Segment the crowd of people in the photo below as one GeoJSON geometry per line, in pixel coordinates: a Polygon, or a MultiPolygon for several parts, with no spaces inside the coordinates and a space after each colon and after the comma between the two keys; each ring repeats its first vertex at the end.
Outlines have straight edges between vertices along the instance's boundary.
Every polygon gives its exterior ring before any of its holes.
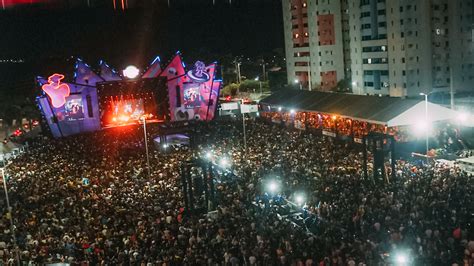
{"type": "MultiPolygon", "coordinates": [[[[458,169],[398,161],[396,177],[384,182],[363,179],[361,147],[304,131],[287,129],[278,125],[249,119],[246,126],[247,139],[245,148],[241,121],[216,121],[194,125],[193,145],[165,151],[150,151],[150,175],[148,175],[142,127],[136,126],[122,127],[59,139],[38,138],[23,155],[17,158],[6,168],[12,213],[5,208],[5,197],[0,197],[3,210],[0,222],[0,260],[4,265],[13,264],[17,255],[22,262],[37,265],[56,262],[97,265],[389,265],[401,258],[409,263],[419,265],[472,265],[474,261],[473,199],[474,191],[473,178],[458,169]],[[216,211],[211,215],[186,213],[179,168],[182,162],[208,152],[216,159],[229,158],[231,171],[238,174],[232,182],[216,182],[216,211]],[[260,208],[257,200],[268,193],[266,185],[270,180],[277,180],[280,189],[277,193],[289,201],[295,201],[295,192],[306,195],[304,208],[318,217],[317,230],[309,230],[283,217],[273,208],[260,208]],[[12,233],[10,217],[15,225],[12,233]]],[[[159,129],[150,124],[148,131],[150,146],[159,129]]]]}

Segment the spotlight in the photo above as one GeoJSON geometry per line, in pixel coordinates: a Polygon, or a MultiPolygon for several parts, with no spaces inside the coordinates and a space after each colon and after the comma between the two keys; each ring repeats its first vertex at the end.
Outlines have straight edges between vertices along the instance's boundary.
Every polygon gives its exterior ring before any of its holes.
{"type": "Polygon", "coordinates": [[[132,79],[136,78],[139,74],[139,69],[136,67],[132,65],[128,66],[123,70],[123,75],[128,78],[131,79],[132,79]]]}
{"type": "Polygon", "coordinates": [[[206,151],[205,157],[209,160],[213,159],[212,158],[212,154],[209,150],[207,153],[206,151]]]}
{"type": "Polygon", "coordinates": [[[166,149],[170,146],[167,144],[163,144],[163,148],[166,149]]]}
{"type": "Polygon", "coordinates": [[[278,111],[282,111],[282,107],[278,107],[278,111]]]}
{"type": "Polygon", "coordinates": [[[414,133],[418,136],[423,136],[429,134],[431,129],[430,128],[430,123],[424,120],[420,120],[419,122],[414,125],[414,133]]]}
{"type": "Polygon", "coordinates": [[[294,114],[296,112],[294,111],[296,110],[292,109],[290,111],[291,114],[294,114]]]}

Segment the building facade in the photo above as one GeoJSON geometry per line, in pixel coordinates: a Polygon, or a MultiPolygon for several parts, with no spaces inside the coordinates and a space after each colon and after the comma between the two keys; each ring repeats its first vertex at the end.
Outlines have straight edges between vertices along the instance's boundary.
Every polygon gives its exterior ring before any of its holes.
{"type": "Polygon", "coordinates": [[[308,89],[329,90],[336,86],[339,80],[344,79],[345,75],[344,59],[343,28],[342,3],[339,1],[319,1],[297,0],[282,0],[284,20],[286,59],[288,72],[288,82],[300,84],[302,88],[308,89]]]}
{"type": "Polygon", "coordinates": [[[283,7],[289,83],[294,78],[306,82],[305,69],[295,69],[302,61],[295,49],[302,49],[295,46],[299,40],[310,55],[311,69],[306,71],[316,78],[311,79],[312,87],[327,90],[333,83],[326,85],[326,72],[335,71],[337,80],[345,78],[351,82],[353,94],[389,95],[396,97],[412,96],[437,91],[465,91],[474,89],[473,25],[474,0],[350,0],[283,0],[283,7]],[[310,25],[315,21],[320,22],[320,17],[329,14],[335,20],[332,34],[337,38],[328,50],[325,46],[324,24],[310,25]],[[294,29],[300,30],[300,24],[294,23],[301,17],[309,23],[302,23],[302,32],[309,35],[300,40],[294,29]],[[299,7],[307,6],[307,12],[298,13],[299,7]],[[333,62],[329,69],[325,62],[333,62]],[[326,49],[334,54],[325,54],[326,49]]]}

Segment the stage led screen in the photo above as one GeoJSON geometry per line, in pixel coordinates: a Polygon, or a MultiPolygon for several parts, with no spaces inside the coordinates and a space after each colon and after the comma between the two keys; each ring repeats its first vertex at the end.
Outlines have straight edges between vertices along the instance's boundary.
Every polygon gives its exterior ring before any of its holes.
{"type": "Polygon", "coordinates": [[[73,121],[84,120],[84,108],[81,94],[73,94],[67,97],[66,98],[66,102],[64,106],[64,116],[66,121],[73,121]]]}
{"type": "Polygon", "coordinates": [[[218,85],[221,83],[217,83],[212,88],[208,86],[208,83],[184,83],[183,86],[182,100],[180,101],[183,103],[179,108],[175,108],[174,112],[174,116],[177,121],[192,120],[190,119],[201,120],[211,120],[214,116],[216,105],[217,100],[220,86],[218,85]]]}
{"type": "Polygon", "coordinates": [[[98,85],[99,104],[102,128],[106,128],[140,123],[141,118],[146,118],[148,123],[163,121],[166,119],[167,114],[161,111],[163,109],[168,109],[168,98],[161,95],[166,95],[166,80],[163,78],[157,78],[153,79],[143,79],[135,81],[115,81],[99,83],[98,85]]]}
{"type": "Polygon", "coordinates": [[[138,122],[141,117],[145,115],[144,100],[143,98],[133,98],[133,96],[129,97],[121,95],[122,96],[110,96],[109,102],[110,106],[105,108],[104,113],[105,118],[110,120],[108,121],[104,121],[105,125],[108,126],[116,124],[117,125],[123,124],[134,123],[138,122]]]}
{"type": "Polygon", "coordinates": [[[185,72],[182,66],[178,63],[174,64],[173,69],[179,68],[179,73],[187,73],[175,78],[172,75],[168,77],[168,85],[170,104],[170,113],[172,121],[201,120],[208,121],[214,118],[221,82],[214,80],[216,65],[214,64],[207,66],[202,62],[197,61],[192,70],[185,72]]]}

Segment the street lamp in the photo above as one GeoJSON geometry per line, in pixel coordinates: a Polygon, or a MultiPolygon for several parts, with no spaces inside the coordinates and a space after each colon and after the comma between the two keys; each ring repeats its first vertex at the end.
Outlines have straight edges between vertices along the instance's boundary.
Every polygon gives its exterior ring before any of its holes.
{"type": "Polygon", "coordinates": [[[427,164],[429,161],[429,156],[428,158],[429,148],[429,131],[428,108],[428,96],[429,94],[424,93],[420,93],[421,96],[424,96],[425,100],[425,116],[426,130],[425,134],[426,138],[425,143],[426,141],[426,156],[427,164]]]}
{"type": "MultiPolygon", "coordinates": [[[[143,123],[144,137],[146,152],[147,165],[148,173],[148,177],[152,176],[151,175],[151,171],[149,157],[149,153],[147,139],[146,122],[146,116],[142,116],[141,119],[143,123]]],[[[166,146],[166,143],[162,146],[166,149],[165,144],[166,146]]]]}
{"type": "Polygon", "coordinates": [[[262,83],[259,78],[258,75],[255,79],[255,81],[259,81],[260,93],[260,98],[262,94],[263,94],[262,89],[262,83]]]}
{"type": "Polygon", "coordinates": [[[297,78],[296,80],[295,78],[294,83],[297,84],[299,83],[300,90],[302,90],[302,84],[297,78]]]}
{"type": "Polygon", "coordinates": [[[10,228],[10,232],[12,235],[13,244],[14,244],[16,252],[16,256],[17,264],[20,265],[19,255],[18,251],[17,242],[16,244],[15,228],[13,222],[13,216],[12,209],[10,205],[9,197],[8,192],[6,175],[4,167],[0,168],[0,169],[3,181],[3,184],[6,201],[7,205],[7,209],[9,214],[10,228]]]}

